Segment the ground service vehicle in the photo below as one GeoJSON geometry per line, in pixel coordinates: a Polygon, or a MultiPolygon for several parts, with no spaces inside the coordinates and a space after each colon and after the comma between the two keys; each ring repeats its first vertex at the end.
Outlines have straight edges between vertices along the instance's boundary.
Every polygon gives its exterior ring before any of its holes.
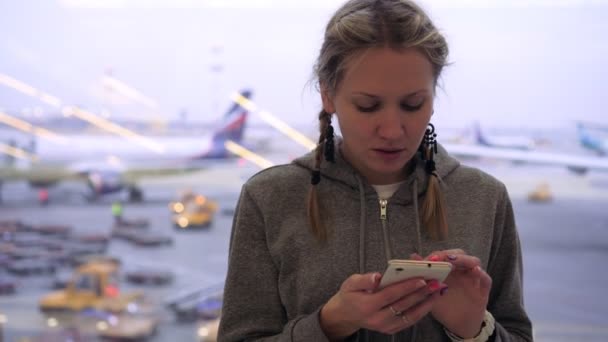
{"type": "Polygon", "coordinates": [[[92,262],[79,266],[76,270],[72,278],[68,283],[65,289],[53,292],[41,298],[39,304],[40,310],[44,312],[61,311],[78,311],[89,308],[99,310],[104,310],[112,312],[121,312],[125,310],[129,304],[143,298],[143,293],[120,293],[118,287],[118,276],[117,272],[118,268],[116,263],[106,262],[92,262]]]}
{"type": "Polygon", "coordinates": [[[176,228],[184,229],[197,227],[202,228],[209,227],[211,224],[218,207],[217,203],[208,199],[204,196],[198,195],[179,202],[170,203],[170,208],[174,213],[172,221],[176,228]]]}

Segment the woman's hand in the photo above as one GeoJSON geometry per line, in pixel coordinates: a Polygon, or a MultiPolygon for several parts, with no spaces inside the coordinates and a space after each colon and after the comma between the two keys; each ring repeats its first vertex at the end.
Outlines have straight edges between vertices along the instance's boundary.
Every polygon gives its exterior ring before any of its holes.
{"type": "Polygon", "coordinates": [[[388,334],[392,334],[407,328],[413,325],[430,312],[439,297],[441,286],[436,282],[427,285],[423,279],[410,279],[387,286],[381,290],[377,290],[381,277],[380,273],[369,273],[367,274],[354,274],[344,281],[339,290],[323,307],[320,314],[320,323],[327,337],[331,340],[343,339],[363,328],[388,334]]]}
{"type": "MultiPolygon", "coordinates": [[[[433,307],[432,316],[451,332],[463,338],[471,338],[476,336],[480,331],[487,305],[492,282],[491,278],[481,267],[480,259],[467,255],[462,249],[432,252],[425,260],[450,262],[454,267],[445,281],[448,287],[447,292],[437,300],[433,307]]],[[[411,255],[412,259],[423,260],[419,255],[411,255]]]]}

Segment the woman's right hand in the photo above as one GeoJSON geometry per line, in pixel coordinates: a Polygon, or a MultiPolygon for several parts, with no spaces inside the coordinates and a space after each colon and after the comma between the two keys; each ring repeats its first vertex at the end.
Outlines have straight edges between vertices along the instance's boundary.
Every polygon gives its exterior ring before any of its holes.
{"type": "Polygon", "coordinates": [[[377,290],[381,277],[380,273],[370,273],[366,274],[355,274],[346,279],[342,284],[339,291],[322,307],[320,315],[320,324],[327,337],[331,340],[341,340],[363,328],[387,334],[392,334],[412,326],[430,312],[442,286],[435,281],[427,283],[421,279],[411,279],[387,286],[381,290],[377,290]]]}

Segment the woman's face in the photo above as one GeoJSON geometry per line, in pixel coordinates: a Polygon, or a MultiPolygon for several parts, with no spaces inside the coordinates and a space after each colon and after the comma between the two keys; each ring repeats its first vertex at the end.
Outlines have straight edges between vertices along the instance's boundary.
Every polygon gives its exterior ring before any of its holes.
{"type": "Polygon", "coordinates": [[[322,91],[323,108],[329,113],[336,113],[343,137],[342,152],[346,159],[372,184],[391,184],[405,179],[403,168],[417,151],[433,111],[434,85],[432,65],[424,55],[413,48],[399,51],[388,48],[374,48],[367,51],[349,61],[345,74],[334,93],[322,91]]]}

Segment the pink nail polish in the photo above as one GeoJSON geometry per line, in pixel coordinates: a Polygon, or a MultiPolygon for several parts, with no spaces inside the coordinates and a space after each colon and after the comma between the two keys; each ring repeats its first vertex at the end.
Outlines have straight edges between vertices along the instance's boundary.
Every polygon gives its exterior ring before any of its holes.
{"type": "Polygon", "coordinates": [[[440,261],[440,257],[436,255],[434,255],[430,257],[429,260],[432,261],[440,261]]]}
{"type": "Polygon", "coordinates": [[[428,287],[431,291],[435,291],[439,289],[440,287],[440,285],[438,281],[437,280],[433,280],[428,283],[428,287]]]}
{"type": "Polygon", "coordinates": [[[452,261],[456,260],[457,258],[455,255],[451,254],[449,256],[448,254],[448,259],[452,261]]]}

